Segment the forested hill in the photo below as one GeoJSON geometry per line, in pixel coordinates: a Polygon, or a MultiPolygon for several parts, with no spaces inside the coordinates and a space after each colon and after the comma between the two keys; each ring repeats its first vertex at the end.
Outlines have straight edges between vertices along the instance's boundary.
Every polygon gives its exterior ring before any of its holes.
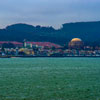
{"type": "Polygon", "coordinates": [[[69,42],[72,38],[81,38],[86,44],[88,43],[93,45],[98,44],[99,46],[100,42],[100,21],[96,22],[83,22],[71,23],[67,23],[62,25],[62,28],[57,30],[52,27],[44,27],[37,25],[39,26],[35,26],[24,24],[16,24],[9,26],[8,26],[4,29],[0,29],[0,41],[23,41],[25,39],[29,41],[44,41],[53,42],[58,44],[62,44],[62,45],[69,42]]]}

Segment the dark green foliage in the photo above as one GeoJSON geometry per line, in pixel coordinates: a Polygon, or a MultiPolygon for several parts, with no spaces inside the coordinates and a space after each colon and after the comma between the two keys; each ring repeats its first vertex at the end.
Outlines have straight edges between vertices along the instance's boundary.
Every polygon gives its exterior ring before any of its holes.
{"type": "Polygon", "coordinates": [[[6,27],[6,29],[0,29],[0,41],[21,41],[21,42],[25,39],[29,41],[38,41],[45,42],[43,41],[53,42],[58,44],[62,44],[62,45],[67,43],[73,38],[80,38],[84,41],[85,45],[94,45],[92,46],[99,45],[100,43],[100,21],[96,22],[85,22],[71,23],[67,23],[62,25],[62,28],[61,28],[57,30],[53,29],[55,28],[49,27],[43,27],[39,26],[39,25],[35,27],[35,26],[24,24],[16,24],[6,27]]]}
{"type": "Polygon", "coordinates": [[[10,43],[4,43],[3,45],[2,43],[2,48],[15,48],[14,44],[10,43]]]}
{"type": "Polygon", "coordinates": [[[21,51],[17,54],[24,56],[26,54],[22,51],[21,51]]]}

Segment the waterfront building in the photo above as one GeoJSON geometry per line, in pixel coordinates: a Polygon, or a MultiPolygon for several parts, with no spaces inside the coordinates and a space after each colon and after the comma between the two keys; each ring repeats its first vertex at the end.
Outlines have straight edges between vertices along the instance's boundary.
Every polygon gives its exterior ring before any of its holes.
{"type": "Polygon", "coordinates": [[[84,46],[84,44],[82,40],[78,38],[73,38],[69,43],[68,45],[69,49],[82,49],[84,46]]]}
{"type": "Polygon", "coordinates": [[[34,55],[34,51],[32,49],[24,48],[20,48],[19,51],[20,55],[22,52],[22,54],[29,55],[34,55]]]}

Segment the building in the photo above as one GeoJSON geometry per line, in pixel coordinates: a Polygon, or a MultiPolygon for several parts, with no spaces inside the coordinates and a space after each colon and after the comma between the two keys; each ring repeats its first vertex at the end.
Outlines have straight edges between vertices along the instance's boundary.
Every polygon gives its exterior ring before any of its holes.
{"type": "Polygon", "coordinates": [[[31,47],[31,48],[35,46],[35,47],[46,48],[50,48],[55,47],[57,50],[57,48],[61,48],[61,46],[60,45],[49,42],[25,42],[24,45],[26,47],[31,47]]]}
{"type": "Polygon", "coordinates": [[[73,38],[69,43],[68,45],[69,49],[82,49],[84,45],[83,41],[79,38],[73,38]]]}

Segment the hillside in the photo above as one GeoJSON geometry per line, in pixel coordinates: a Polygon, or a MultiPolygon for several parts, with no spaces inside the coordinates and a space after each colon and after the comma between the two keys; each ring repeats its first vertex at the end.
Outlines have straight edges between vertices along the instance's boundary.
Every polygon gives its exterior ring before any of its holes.
{"type": "Polygon", "coordinates": [[[37,25],[39,26],[35,26],[24,24],[16,24],[8,26],[4,29],[0,29],[0,41],[24,41],[22,40],[27,39],[29,41],[44,41],[53,42],[58,44],[62,44],[62,45],[69,42],[71,39],[77,37],[77,38],[81,38],[85,43],[85,44],[89,43],[87,44],[93,45],[98,44],[99,46],[100,42],[100,21],[96,22],[82,22],[70,23],[66,23],[62,25],[62,28],[57,30],[52,27],[44,27],[37,25]]]}

